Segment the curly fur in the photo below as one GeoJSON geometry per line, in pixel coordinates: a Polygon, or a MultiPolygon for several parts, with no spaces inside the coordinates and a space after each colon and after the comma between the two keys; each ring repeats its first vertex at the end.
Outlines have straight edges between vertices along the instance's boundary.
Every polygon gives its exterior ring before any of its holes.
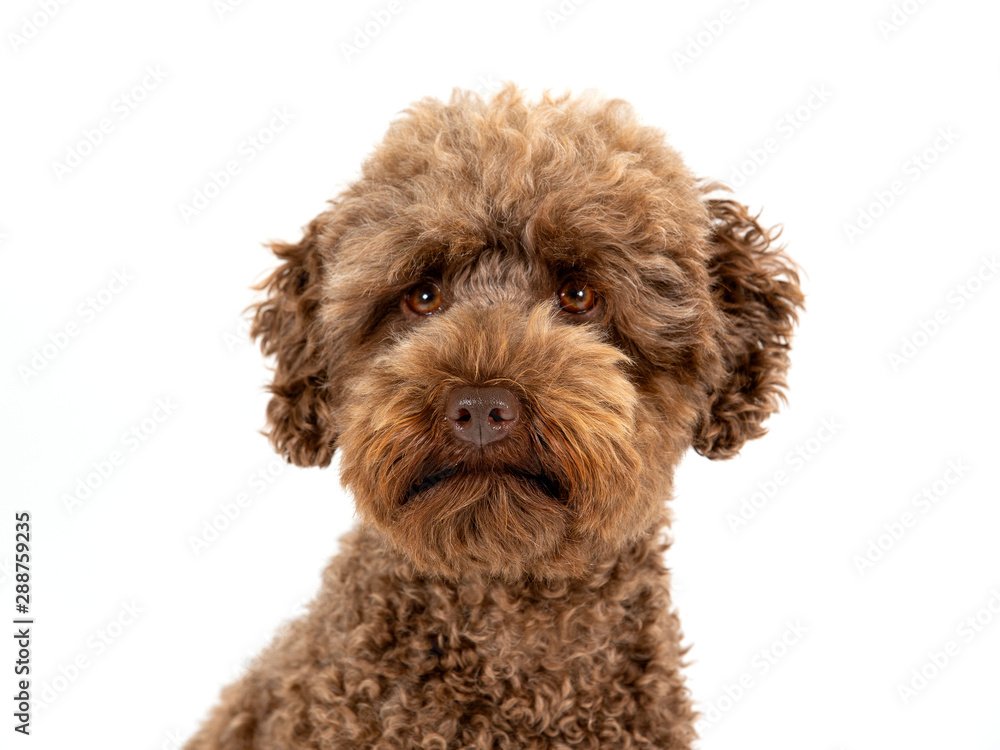
{"type": "Polygon", "coordinates": [[[657,130],[641,125],[624,102],[547,96],[533,104],[508,86],[490,100],[457,91],[449,103],[424,99],[395,121],[355,182],[309,225],[300,243],[272,245],[282,263],[263,285],[252,333],[276,362],[268,420],[274,447],[296,466],[326,466],[339,449],[342,482],[353,495],[363,524],[343,540],[309,612],[271,646],[224,696],[188,750],[472,748],[490,750],[689,748],[694,738],[692,706],[681,673],[684,654],[663,560],[673,471],[689,446],[711,458],[728,458],[764,431],[762,423],[782,399],[790,335],[803,301],[794,267],[742,204],[711,196],[719,186],[697,182],[657,130]],[[502,386],[518,398],[521,412],[506,439],[481,447],[457,439],[444,419],[447,394],[464,386],[502,386]],[[559,310],[555,295],[565,279],[582,279],[595,290],[600,305],[581,316],[559,310]],[[415,316],[401,302],[409,289],[428,279],[440,285],[444,304],[432,316],[415,316]]]}

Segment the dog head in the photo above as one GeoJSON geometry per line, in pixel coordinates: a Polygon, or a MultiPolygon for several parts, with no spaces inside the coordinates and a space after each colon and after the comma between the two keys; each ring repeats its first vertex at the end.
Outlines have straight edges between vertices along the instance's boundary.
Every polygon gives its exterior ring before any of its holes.
{"type": "Polygon", "coordinates": [[[575,576],[661,523],[674,469],[687,447],[713,458],[732,457],[746,440],[763,434],[762,423],[782,396],[789,338],[802,299],[795,270],[770,243],[772,238],[738,202],[710,197],[656,130],[640,125],[624,102],[545,97],[534,105],[509,86],[490,100],[457,92],[448,103],[423,100],[392,125],[355,182],[310,223],[300,243],[272,245],[282,264],[262,286],[266,294],[257,307],[252,333],[277,360],[268,417],[274,447],[298,466],[325,466],[340,448],[342,481],[353,493],[360,515],[422,571],[438,575],[575,576]]]}

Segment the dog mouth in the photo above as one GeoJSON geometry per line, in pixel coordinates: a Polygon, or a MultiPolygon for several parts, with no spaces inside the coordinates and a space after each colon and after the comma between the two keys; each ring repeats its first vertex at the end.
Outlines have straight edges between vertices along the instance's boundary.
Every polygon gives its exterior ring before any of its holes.
{"type": "Polygon", "coordinates": [[[409,490],[406,497],[407,502],[412,499],[417,495],[435,486],[442,481],[456,475],[460,472],[460,468],[456,466],[432,473],[423,478],[420,482],[414,484],[409,490]]]}
{"type": "Polygon", "coordinates": [[[427,475],[420,481],[411,485],[403,502],[406,503],[448,479],[460,475],[472,473],[487,473],[495,475],[499,479],[513,478],[526,481],[540,489],[543,493],[560,502],[565,502],[564,491],[558,480],[550,475],[511,469],[476,472],[471,472],[459,466],[455,466],[432,472],[427,475]]]}

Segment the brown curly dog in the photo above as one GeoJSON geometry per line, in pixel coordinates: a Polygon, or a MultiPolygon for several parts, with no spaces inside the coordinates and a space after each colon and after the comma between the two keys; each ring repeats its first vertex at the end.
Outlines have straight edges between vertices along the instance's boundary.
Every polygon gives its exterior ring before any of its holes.
{"type": "Polygon", "coordinates": [[[688,446],[711,458],[728,458],[756,436],[782,396],[790,335],[802,300],[796,271],[742,204],[708,196],[717,186],[698,183],[657,130],[641,125],[624,102],[547,96],[532,104],[510,85],[490,100],[457,91],[449,102],[422,100],[395,122],[354,183],[310,223],[301,242],[272,246],[282,263],[264,285],[252,332],[277,362],[267,420],[274,447],[298,466],[327,466],[339,448],[343,484],[353,495],[363,524],[344,538],[308,614],[290,626],[234,686],[187,746],[192,750],[362,749],[491,750],[689,748],[695,715],[682,676],[684,650],[663,557],[673,472],[688,446]]]}

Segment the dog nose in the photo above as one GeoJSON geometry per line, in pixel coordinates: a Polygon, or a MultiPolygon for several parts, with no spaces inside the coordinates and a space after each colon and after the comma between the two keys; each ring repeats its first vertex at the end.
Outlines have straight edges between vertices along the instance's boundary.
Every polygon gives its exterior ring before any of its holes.
{"type": "Polygon", "coordinates": [[[520,402],[513,393],[503,387],[480,387],[467,386],[454,389],[449,395],[446,406],[446,417],[456,434],[462,439],[479,447],[501,440],[507,436],[520,415],[520,402]]]}

